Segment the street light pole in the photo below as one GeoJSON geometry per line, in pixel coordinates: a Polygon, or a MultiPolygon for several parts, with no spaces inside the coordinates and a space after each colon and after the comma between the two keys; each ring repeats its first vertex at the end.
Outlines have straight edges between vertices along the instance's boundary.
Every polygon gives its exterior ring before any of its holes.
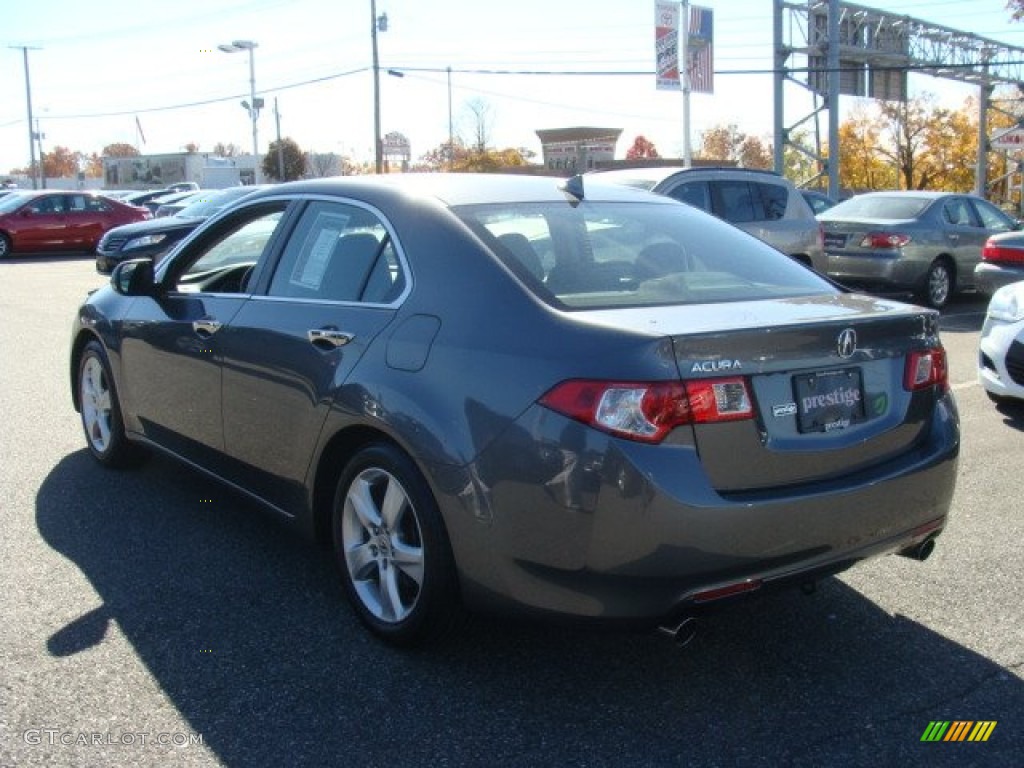
{"type": "Polygon", "coordinates": [[[217,48],[226,53],[233,53],[244,50],[249,53],[250,93],[250,100],[242,102],[243,107],[247,109],[250,116],[252,128],[252,139],[254,163],[254,182],[259,184],[260,180],[259,147],[258,142],[258,115],[263,101],[256,98],[254,61],[254,50],[259,44],[250,40],[236,40],[228,44],[221,44],[217,48]]]}
{"type": "Polygon", "coordinates": [[[379,24],[383,23],[382,32],[386,27],[386,15],[379,20],[376,11],[376,0],[370,0],[373,85],[374,109],[374,144],[375,172],[381,175],[383,168],[383,151],[381,137],[380,92],[379,62],[377,36],[379,24]]]}

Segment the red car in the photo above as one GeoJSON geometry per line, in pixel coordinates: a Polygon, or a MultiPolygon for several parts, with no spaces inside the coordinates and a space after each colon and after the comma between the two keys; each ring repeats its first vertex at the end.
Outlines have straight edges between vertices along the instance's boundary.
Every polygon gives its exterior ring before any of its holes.
{"type": "Polygon", "coordinates": [[[104,232],[113,227],[151,218],[151,213],[145,208],[126,204],[92,193],[80,191],[40,191],[36,192],[14,192],[0,198],[0,259],[16,253],[62,250],[76,250],[93,251],[104,232]]]}

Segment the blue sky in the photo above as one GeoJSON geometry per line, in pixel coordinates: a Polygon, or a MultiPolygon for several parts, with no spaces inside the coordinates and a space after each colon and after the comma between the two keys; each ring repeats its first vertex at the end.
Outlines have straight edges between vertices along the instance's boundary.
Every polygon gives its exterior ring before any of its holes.
{"type": "MultiPolygon", "coordinates": [[[[176,152],[190,141],[209,152],[218,141],[251,147],[250,123],[239,101],[248,97],[248,55],[221,53],[216,45],[238,39],[256,40],[256,84],[268,107],[259,120],[261,151],[274,136],[273,99],[279,100],[282,132],[306,149],[372,159],[372,93],[369,0],[179,0],[169,3],[49,1],[45,4],[4,2],[0,55],[0,173],[28,163],[28,137],[22,52],[8,47],[28,45],[34,109],[48,152],[55,144],[91,153],[112,142],[136,143],[135,115],[145,134],[144,152],[176,152]]],[[[486,75],[464,70],[654,71],[654,0],[518,0],[514,3],[459,0],[377,0],[377,12],[388,14],[389,29],[379,35],[380,67],[442,70],[381,77],[382,129],[408,135],[415,158],[446,140],[448,132],[448,92],[445,68],[452,67],[452,103],[456,133],[469,138],[473,129],[466,102],[481,99],[489,110],[492,145],[540,149],[534,130],[587,124],[623,128],[620,156],[638,133],[648,136],[665,156],[681,152],[682,98],[676,93],[656,91],[652,76],[591,77],[486,75]]],[[[725,74],[737,70],[771,70],[771,0],[703,0],[715,13],[715,95],[693,95],[691,118],[694,144],[704,128],[730,123],[747,133],[771,137],[772,82],[769,74],[725,74]]],[[[1004,0],[887,0],[884,9],[1024,47],[1024,24],[1010,22],[1004,0]]],[[[959,106],[975,89],[912,75],[911,91],[935,93],[952,106],[959,106]]]]}

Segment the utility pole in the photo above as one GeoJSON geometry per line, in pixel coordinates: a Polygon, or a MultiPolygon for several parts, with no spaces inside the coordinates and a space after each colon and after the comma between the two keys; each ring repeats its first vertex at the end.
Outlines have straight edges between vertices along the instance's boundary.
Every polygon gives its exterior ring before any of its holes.
{"type": "Polygon", "coordinates": [[[278,107],[278,100],[275,96],[274,103],[274,109],[276,126],[277,146],[277,151],[276,149],[278,168],[278,177],[281,182],[285,181],[284,161],[282,141],[281,137],[280,118],[280,113],[278,107]]]}
{"type": "MultiPolygon", "coordinates": [[[[25,83],[26,89],[27,117],[30,154],[30,164],[29,169],[32,180],[33,189],[38,189],[37,173],[41,177],[42,171],[41,167],[37,168],[36,164],[35,145],[36,137],[33,128],[33,119],[28,50],[40,50],[36,47],[24,46],[9,46],[13,49],[20,49],[23,54],[25,83]]],[[[40,166],[43,161],[40,157],[40,166]]]]}

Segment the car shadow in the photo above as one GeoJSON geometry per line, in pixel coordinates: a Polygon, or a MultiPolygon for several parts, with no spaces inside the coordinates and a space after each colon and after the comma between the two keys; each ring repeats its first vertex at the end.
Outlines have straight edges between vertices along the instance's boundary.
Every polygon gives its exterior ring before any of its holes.
{"type": "MultiPolygon", "coordinates": [[[[48,473],[37,494],[36,521],[44,540],[79,568],[103,601],[66,625],[53,627],[46,648],[54,656],[71,657],[100,643],[115,623],[167,697],[224,765],[591,765],[806,765],[867,763],[918,764],[922,759],[921,735],[931,719],[994,718],[1024,712],[1024,686],[1017,676],[917,622],[885,612],[839,579],[825,580],[814,597],[783,592],[721,611],[705,622],[701,635],[684,650],[656,633],[604,632],[475,618],[443,647],[415,652],[394,650],[369,637],[345,605],[330,556],[211,480],[159,457],[134,473],[99,471],[85,450],[66,456],[48,473]],[[758,745],[776,744],[768,755],[756,751],[758,745]],[[978,702],[974,708],[957,708],[965,698],[978,702]]],[[[1012,746],[995,741],[984,746],[986,759],[1011,764],[1012,746]]],[[[955,764],[964,754],[931,749],[929,765],[955,764]]]]}
{"type": "Polygon", "coordinates": [[[1003,423],[1020,431],[1024,431],[1024,401],[1003,399],[995,403],[996,410],[1004,417],[1003,423]]]}

